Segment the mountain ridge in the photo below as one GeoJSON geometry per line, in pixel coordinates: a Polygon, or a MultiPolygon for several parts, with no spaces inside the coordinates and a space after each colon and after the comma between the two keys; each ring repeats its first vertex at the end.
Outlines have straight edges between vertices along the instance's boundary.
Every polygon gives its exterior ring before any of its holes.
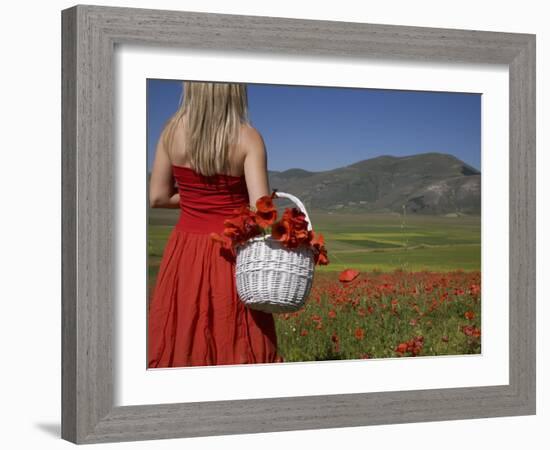
{"type": "Polygon", "coordinates": [[[297,168],[288,169],[283,171],[268,171],[270,188],[291,193],[298,197],[310,208],[326,210],[352,210],[376,212],[402,212],[428,214],[481,214],[481,172],[453,155],[440,152],[426,152],[407,156],[381,155],[334,169],[313,172],[297,168]]]}

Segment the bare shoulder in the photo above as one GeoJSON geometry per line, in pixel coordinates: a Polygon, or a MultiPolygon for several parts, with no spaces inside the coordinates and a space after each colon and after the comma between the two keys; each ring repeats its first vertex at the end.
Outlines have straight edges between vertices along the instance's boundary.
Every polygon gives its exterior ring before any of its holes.
{"type": "Polygon", "coordinates": [[[265,145],[264,140],[260,132],[256,128],[249,124],[243,124],[241,128],[240,141],[241,147],[245,154],[256,153],[265,153],[265,145]]]}

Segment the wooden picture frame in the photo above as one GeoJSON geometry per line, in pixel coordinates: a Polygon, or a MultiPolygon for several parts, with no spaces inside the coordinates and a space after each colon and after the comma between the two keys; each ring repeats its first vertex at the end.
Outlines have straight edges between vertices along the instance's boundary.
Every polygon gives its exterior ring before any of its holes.
{"type": "Polygon", "coordinates": [[[535,34],[528,34],[359,23],[80,5],[62,11],[62,438],[77,443],[91,443],[358,426],[413,422],[535,414],[535,213],[535,34]],[[170,47],[264,52],[268,54],[300,54],[336,57],[367,57],[497,64],[509,66],[509,212],[510,277],[509,282],[509,384],[492,386],[183,403],[113,406],[113,303],[114,299],[113,226],[114,147],[113,130],[113,51],[118,43],[147,44],[170,47]]]}

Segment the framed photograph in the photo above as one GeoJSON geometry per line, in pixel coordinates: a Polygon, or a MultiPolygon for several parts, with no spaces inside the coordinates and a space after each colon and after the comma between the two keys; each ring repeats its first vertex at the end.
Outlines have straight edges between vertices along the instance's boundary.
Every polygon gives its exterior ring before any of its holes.
{"type": "Polygon", "coordinates": [[[528,34],[80,5],[62,11],[62,438],[80,444],[535,414],[535,35],[528,34]]]}

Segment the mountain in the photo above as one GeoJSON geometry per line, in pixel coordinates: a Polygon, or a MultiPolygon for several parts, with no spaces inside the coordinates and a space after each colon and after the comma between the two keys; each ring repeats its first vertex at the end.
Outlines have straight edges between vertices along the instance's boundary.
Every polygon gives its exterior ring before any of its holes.
{"type": "Polygon", "coordinates": [[[400,212],[427,214],[481,214],[481,172],[450,154],[431,152],[416,155],[399,157],[386,155],[360,161],[347,166],[326,171],[314,172],[298,169],[291,169],[284,171],[269,171],[270,188],[296,195],[310,209],[368,211],[377,212],[400,212]]]}

